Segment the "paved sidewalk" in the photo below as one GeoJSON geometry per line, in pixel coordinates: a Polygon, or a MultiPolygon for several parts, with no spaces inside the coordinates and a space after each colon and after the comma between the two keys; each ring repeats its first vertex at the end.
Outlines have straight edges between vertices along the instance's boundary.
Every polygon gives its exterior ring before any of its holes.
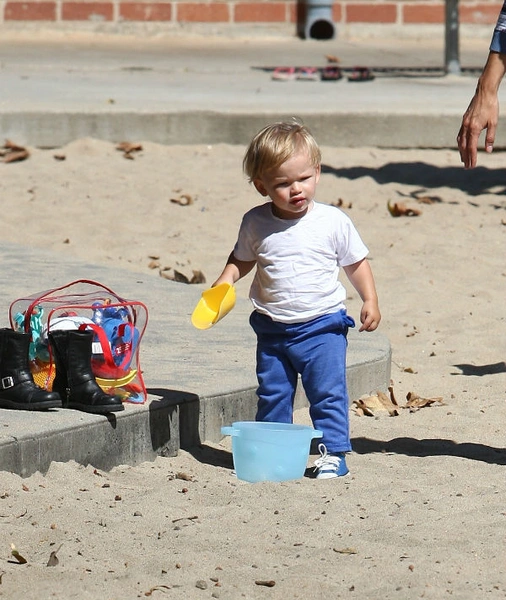
{"type": "Polygon", "coordinates": [[[403,147],[453,147],[460,120],[475,88],[477,75],[486,58],[489,40],[479,39],[461,40],[462,76],[444,74],[444,40],[377,39],[369,40],[302,40],[288,35],[221,35],[107,36],[91,33],[41,34],[4,32],[0,39],[0,134],[21,143],[54,148],[84,135],[115,141],[124,139],[165,143],[246,143],[254,132],[267,121],[299,115],[307,122],[322,145],[403,147]],[[365,65],[373,69],[377,79],[370,82],[350,83],[346,77],[337,82],[309,81],[274,82],[270,77],[275,66],[326,66],[326,55],[337,56],[346,76],[355,65],[365,65]]]}

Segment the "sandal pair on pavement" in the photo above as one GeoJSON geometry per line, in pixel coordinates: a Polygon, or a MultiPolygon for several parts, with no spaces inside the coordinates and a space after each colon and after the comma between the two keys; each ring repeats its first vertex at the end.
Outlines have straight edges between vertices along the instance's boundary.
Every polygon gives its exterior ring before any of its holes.
{"type": "MultiPolygon", "coordinates": [[[[312,81],[316,81],[320,79],[323,81],[337,81],[343,78],[342,70],[336,65],[328,65],[321,70],[321,76],[317,67],[279,67],[275,68],[271,79],[278,81],[289,81],[293,80],[312,81]]],[[[349,82],[362,82],[375,80],[375,76],[368,67],[356,66],[347,78],[349,82]]]]}

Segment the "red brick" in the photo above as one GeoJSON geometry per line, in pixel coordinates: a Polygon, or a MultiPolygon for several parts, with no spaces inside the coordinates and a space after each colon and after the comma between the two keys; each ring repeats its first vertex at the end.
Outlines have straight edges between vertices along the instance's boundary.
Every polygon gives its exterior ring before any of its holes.
{"type": "Polygon", "coordinates": [[[298,16],[299,14],[298,9],[296,3],[290,3],[288,6],[288,19],[290,23],[296,23],[298,20],[298,16]]]}
{"type": "Polygon", "coordinates": [[[332,17],[334,22],[341,22],[341,21],[343,17],[343,12],[342,5],[338,3],[334,2],[333,6],[332,7],[332,17]]]}
{"type": "Polygon", "coordinates": [[[4,20],[31,21],[38,21],[42,20],[49,21],[56,21],[56,4],[53,2],[7,2],[5,6],[4,15],[4,20]]]}
{"type": "Polygon", "coordinates": [[[83,2],[78,1],[74,2],[64,2],[62,5],[62,20],[67,21],[83,21],[94,20],[97,16],[101,18],[101,20],[111,21],[113,17],[113,7],[111,3],[103,2],[83,2]]]}
{"type": "Polygon", "coordinates": [[[229,9],[228,4],[211,2],[212,3],[185,3],[177,4],[177,9],[176,20],[180,22],[228,22],[230,19],[229,9]]]}
{"type": "Polygon", "coordinates": [[[286,4],[284,3],[250,2],[252,3],[239,3],[235,6],[234,13],[234,22],[258,22],[262,23],[273,22],[287,22],[286,4]]]}
{"type": "Polygon", "coordinates": [[[172,17],[172,5],[169,3],[156,3],[148,2],[144,3],[140,2],[125,2],[120,4],[119,11],[120,18],[126,21],[138,21],[142,22],[151,21],[170,21],[172,17]]]}
{"type": "Polygon", "coordinates": [[[478,5],[463,5],[459,6],[459,20],[461,23],[482,24],[495,24],[500,10],[498,5],[480,4],[478,5]]]}
{"type": "Polygon", "coordinates": [[[351,23],[355,22],[372,23],[395,23],[397,20],[397,5],[390,3],[388,4],[350,4],[346,6],[346,22],[351,23]]]}
{"type": "Polygon", "coordinates": [[[444,5],[420,4],[422,5],[406,5],[402,7],[402,23],[445,23],[445,9],[444,5]]]}

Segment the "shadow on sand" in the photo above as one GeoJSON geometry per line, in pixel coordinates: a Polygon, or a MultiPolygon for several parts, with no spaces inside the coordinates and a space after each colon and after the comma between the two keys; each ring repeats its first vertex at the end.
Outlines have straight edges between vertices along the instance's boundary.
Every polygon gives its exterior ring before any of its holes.
{"type": "Polygon", "coordinates": [[[359,454],[382,453],[389,453],[420,457],[439,456],[452,456],[485,462],[491,464],[506,465],[506,448],[499,448],[477,443],[457,443],[452,440],[435,438],[431,439],[419,439],[407,437],[395,438],[387,441],[370,439],[365,437],[351,439],[354,452],[359,454]]]}
{"type": "Polygon", "coordinates": [[[502,373],[506,373],[506,362],[498,362],[498,363],[482,365],[462,364],[457,364],[453,366],[460,369],[462,373],[452,373],[452,375],[477,376],[493,375],[502,373]]]}
{"type": "MultiPolygon", "coordinates": [[[[386,164],[377,168],[356,166],[358,167],[336,168],[327,164],[322,164],[322,173],[331,174],[337,177],[354,180],[364,177],[370,177],[380,184],[396,183],[408,185],[417,185],[423,189],[445,187],[460,190],[473,198],[485,193],[492,193],[499,197],[506,196],[506,169],[490,169],[483,167],[478,167],[472,170],[466,170],[462,167],[447,166],[441,167],[421,162],[399,162],[386,164]]],[[[506,210],[506,200],[501,198],[496,204],[492,205],[494,208],[506,210]]]]}

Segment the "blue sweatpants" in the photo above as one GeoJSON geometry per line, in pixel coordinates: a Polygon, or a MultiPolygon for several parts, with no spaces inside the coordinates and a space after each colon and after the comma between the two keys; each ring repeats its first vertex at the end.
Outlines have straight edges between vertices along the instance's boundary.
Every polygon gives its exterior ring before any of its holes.
{"type": "Polygon", "coordinates": [[[314,428],[323,431],[322,441],[330,453],[351,451],[349,431],[349,411],[346,381],[346,353],[348,328],[356,326],[354,321],[344,310],[320,317],[305,323],[287,324],[274,321],[269,317],[255,311],[250,315],[250,323],[257,336],[257,375],[259,386],[257,390],[258,400],[256,421],[289,423],[293,422],[293,406],[299,373],[310,407],[310,415],[314,428]]]}

